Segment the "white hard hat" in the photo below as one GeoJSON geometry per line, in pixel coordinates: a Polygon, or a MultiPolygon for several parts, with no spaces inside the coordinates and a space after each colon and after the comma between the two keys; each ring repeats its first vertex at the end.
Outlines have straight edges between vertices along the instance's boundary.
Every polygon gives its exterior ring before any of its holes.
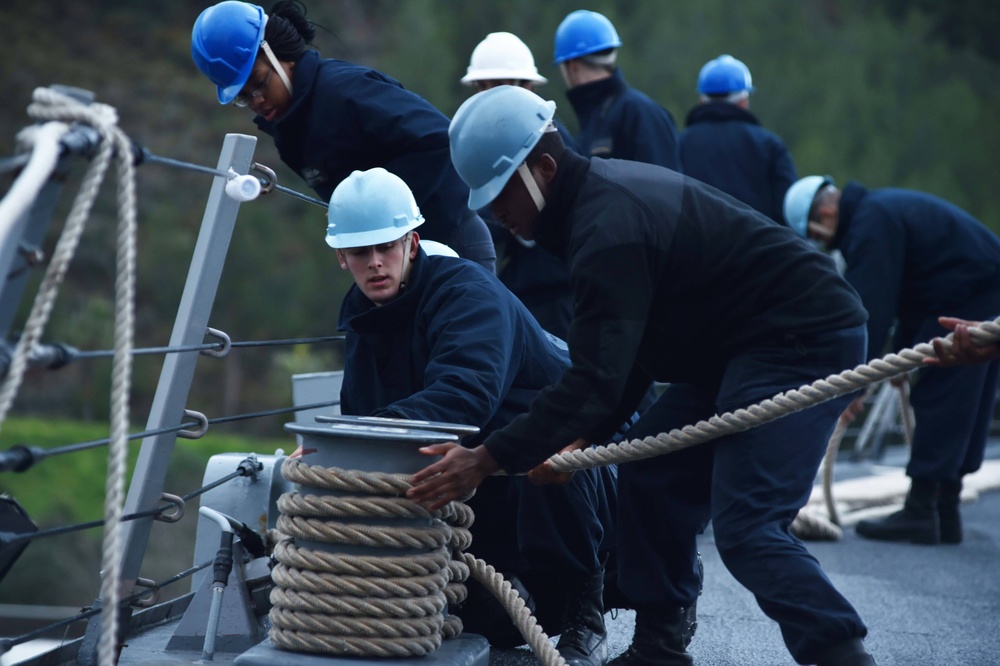
{"type": "Polygon", "coordinates": [[[490,34],[476,46],[472,54],[466,75],[460,80],[462,84],[473,86],[476,81],[489,80],[522,80],[540,84],[546,83],[547,79],[538,73],[532,53],[526,44],[514,34],[507,32],[496,32],[490,34]]]}

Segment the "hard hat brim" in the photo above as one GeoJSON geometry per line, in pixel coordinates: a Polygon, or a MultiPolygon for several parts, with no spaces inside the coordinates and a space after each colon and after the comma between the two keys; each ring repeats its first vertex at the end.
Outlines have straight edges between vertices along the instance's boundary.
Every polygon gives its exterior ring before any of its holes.
{"type": "Polygon", "coordinates": [[[262,8],[254,6],[260,11],[261,19],[256,38],[257,48],[252,55],[242,67],[233,82],[228,86],[217,86],[217,94],[220,105],[229,105],[239,94],[249,79],[253,69],[259,51],[260,45],[264,40],[264,35],[268,17],[262,8]]]}
{"type": "Polygon", "coordinates": [[[501,80],[528,81],[541,85],[547,83],[548,79],[536,72],[524,71],[517,71],[494,69],[489,70],[479,70],[474,73],[468,73],[459,80],[463,85],[472,86],[478,81],[501,80]]]}

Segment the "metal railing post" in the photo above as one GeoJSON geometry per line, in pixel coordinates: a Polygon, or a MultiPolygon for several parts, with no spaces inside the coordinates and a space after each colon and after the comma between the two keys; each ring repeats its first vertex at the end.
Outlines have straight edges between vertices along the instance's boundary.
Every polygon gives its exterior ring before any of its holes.
{"type": "MultiPolygon", "coordinates": [[[[202,343],[205,336],[240,204],[225,194],[225,179],[217,176],[213,182],[170,340],[170,347],[202,343]]],[[[176,432],[150,436],[143,440],[124,506],[125,514],[148,510],[157,507],[176,439],[176,432]]],[[[147,423],[147,430],[155,430],[178,424],[182,420],[199,354],[172,354],[165,358],[147,423]]],[[[153,518],[123,523],[122,596],[128,596],[134,587],[149,539],[153,518]]],[[[224,173],[231,168],[237,173],[248,173],[257,139],[249,135],[228,134],[225,139],[217,168],[224,173]]],[[[99,615],[89,623],[79,656],[79,664],[96,664],[96,648],[100,630],[99,615]]],[[[123,617],[121,626],[127,625],[127,617],[123,617]]]]}

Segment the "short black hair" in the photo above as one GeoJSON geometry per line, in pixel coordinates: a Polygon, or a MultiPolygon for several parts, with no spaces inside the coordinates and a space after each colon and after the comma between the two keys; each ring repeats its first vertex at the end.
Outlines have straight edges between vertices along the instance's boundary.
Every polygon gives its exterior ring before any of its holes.
{"type": "Polygon", "coordinates": [[[529,153],[525,160],[528,166],[532,167],[536,164],[543,154],[550,154],[557,162],[566,150],[566,146],[560,133],[555,130],[544,132],[539,141],[529,153]]]}

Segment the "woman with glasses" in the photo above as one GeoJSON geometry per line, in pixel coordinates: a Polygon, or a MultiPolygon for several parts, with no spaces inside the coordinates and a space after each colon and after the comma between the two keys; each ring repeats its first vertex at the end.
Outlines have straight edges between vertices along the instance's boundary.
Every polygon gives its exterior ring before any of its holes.
{"type": "Polygon", "coordinates": [[[451,246],[462,256],[495,271],[495,250],[486,226],[476,213],[468,208],[468,189],[455,172],[450,159],[447,131],[450,120],[432,105],[380,71],[340,60],[323,58],[311,45],[316,32],[301,3],[294,0],[279,0],[267,14],[260,6],[234,0],[226,0],[204,10],[195,22],[192,34],[192,55],[199,70],[217,85],[219,102],[248,108],[255,113],[254,123],[273,138],[282,161],[302,177],[319,196],[328,201],[336,185],[354,171],[381,167],[401,177],[408,184],[425,216],[426,236],[451,246]]]}

